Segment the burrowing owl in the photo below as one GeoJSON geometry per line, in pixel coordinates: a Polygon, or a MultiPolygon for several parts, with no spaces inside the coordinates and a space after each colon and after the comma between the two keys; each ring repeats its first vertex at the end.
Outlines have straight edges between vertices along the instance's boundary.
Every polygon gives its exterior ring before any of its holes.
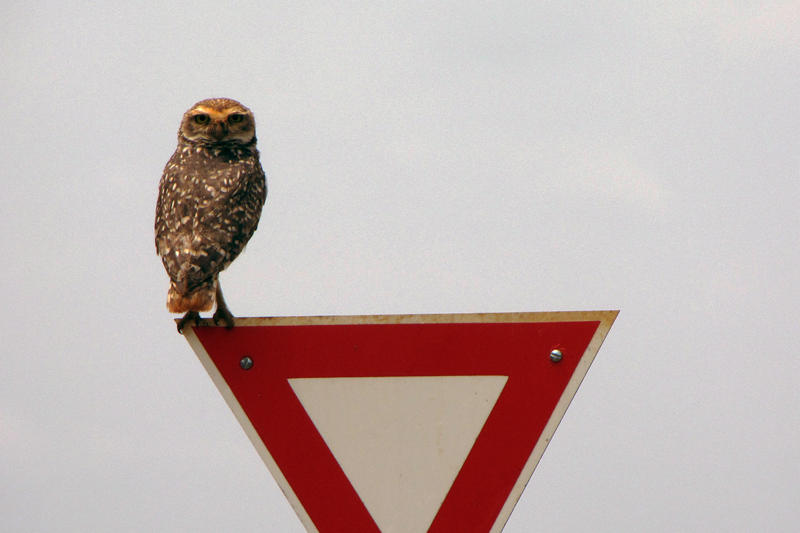
{"type": "Polygon", "coordinates": [[[266,196],[266,181],[256,147],[255,124],[252,111],[232,99],[215,98],[198,102],[184,114],[178,134],[177,149],[166,165],[160,182],[155,221],[155,245],[170,279],[166,306],[171,313],[186,313],[178,323],[179,332],[190,321],[197,323],[199,312],[210,310],[216,301],[217,308],[213,316],[215,323],[223,322],[228,328],[233,327],[234,320],[224,301],[217,275],[238,256],[256,229],[266,196]]]}

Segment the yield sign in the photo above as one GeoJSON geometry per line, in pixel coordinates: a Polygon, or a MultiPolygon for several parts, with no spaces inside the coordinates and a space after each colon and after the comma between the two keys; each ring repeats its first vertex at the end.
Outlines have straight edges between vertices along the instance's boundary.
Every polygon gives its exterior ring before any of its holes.
{"type": "Polygon", "coordinates": [[[244,318],[231,330],[203,325],[186,331],[188,340],[309,532],[500,532],[617,315],[617,311],[583,312],[244,318]]]}

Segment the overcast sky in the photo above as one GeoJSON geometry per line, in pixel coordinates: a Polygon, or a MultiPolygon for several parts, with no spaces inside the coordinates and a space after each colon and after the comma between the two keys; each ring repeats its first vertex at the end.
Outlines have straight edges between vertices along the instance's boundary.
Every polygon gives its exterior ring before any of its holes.
{"type": "Polygon", "coordinates": [[[258,231],[240,259],[221,277],[232,312],[239,316],[621,309],[620,314],[504,531],[792,531],[800,520],[800,365],[797,309],[800,298],[800,2],[423,2],[316,3],[296,2],[119,2],[85,3],[5,1],[0,26],[2,156],[0,316],[0,512],[5,532],[134,532],[303,531],[299,521],[164,307],[168,279],[155,253],[152,227],[158,179],[175,146],[180,116],[194,101],[213,96],[235,97],[253,109],[270,193],[258,231]]]}

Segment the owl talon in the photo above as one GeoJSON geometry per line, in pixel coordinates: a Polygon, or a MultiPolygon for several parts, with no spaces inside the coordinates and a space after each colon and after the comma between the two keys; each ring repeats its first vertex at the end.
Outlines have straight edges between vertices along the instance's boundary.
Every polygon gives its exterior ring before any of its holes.
{"type": "Polygon", "coordinates": [[[221,285],[218,281],[216,287],[215,299],[217,308],[213,316],[214,323],[218,325],[220,321],[224,322],[226,329],[232,329],[234,326],[234,317],[228,308],[221,290],[221,285]]]}
{"type": "Polygon", "coordinates": [[[189,311],[179,320],[177,324],[177,328],[178,332],[182,334],[183,329],[187,323],[192,322],[194,326],[199,326],[200,314],[195,311],[189,311]]]}
{"type": "Polygon", "coordinates": [[[219,325],[222,321],[227,329],[232,329],[234,326],[234,318],[232,314],[228,309],[223,307],[217,309],[213,316],[213,320],[214,324],[219,325]]]}

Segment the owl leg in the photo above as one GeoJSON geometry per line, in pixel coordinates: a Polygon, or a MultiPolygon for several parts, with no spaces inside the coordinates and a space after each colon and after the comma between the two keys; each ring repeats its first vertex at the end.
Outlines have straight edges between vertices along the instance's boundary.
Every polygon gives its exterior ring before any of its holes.
{"type": "Polygon", "coordinates": [[[177,329],[180,334],[187,323],[193,322],[194,326],[198,325],[200,318],[199,312],[195,311],[188,311],[180,320],[177,324],[177,329]]]}
{"type": "Polygon", "coordinates": [[[232,314],[229,310],[224,299],[219,282],[217,282],[216,289],[216,310],[213,316],[213,320],[215,324],[219,324],[220,321],[224,323],[226,328],[230,329],[234,327],[234,318],[232,314]]]}

